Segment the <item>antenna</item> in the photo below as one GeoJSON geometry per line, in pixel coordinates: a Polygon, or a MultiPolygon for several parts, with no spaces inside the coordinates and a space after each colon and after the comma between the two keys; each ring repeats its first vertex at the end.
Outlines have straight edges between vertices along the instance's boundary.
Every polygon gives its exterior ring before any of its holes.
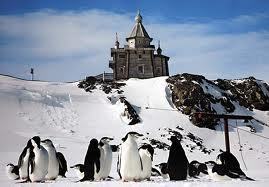
{"type": "Polygon", "coordinates": [[[31,68],[30,72],[32,76],[32,82],[34,79],[34,68],[31,68]]]}

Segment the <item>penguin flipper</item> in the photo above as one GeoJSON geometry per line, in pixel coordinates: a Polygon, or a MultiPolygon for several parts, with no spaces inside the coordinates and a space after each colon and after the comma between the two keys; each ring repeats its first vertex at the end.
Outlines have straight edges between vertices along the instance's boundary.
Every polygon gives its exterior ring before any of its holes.
{"type": "Polygon", "coordinates": [[[119,151],[117,165],[117,171],[120,178],[121,180],[122,177],[120,172],[121,164],[121,148],[119,151]]]}
{"type": "Polygon", "coordinates": [[[30,168],[29,166],[30,172],[31,175],[34,171],[35,167],[35,161],[34,163],[35,157],[35,155],[32,151],[30,154],[29,164],[30,168]]]}
{"type": "Polygon", "coordinates": [[[23,164],[23,159],[25,156],[27,151],[27,147],[25,147],[19,157],[18,164],[19,169],[23,164]]]}
{"type": "Polygon", "coordinates": [[[141,170],[143,171],[143,165],[141,157],[139,157],[140,159],[141,170]]]}

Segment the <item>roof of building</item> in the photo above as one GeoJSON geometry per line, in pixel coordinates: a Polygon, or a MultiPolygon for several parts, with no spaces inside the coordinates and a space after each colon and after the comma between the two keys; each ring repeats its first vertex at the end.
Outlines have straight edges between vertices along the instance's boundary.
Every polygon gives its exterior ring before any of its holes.
{"type": "Polygon", "coordinates": [[[135,22],[136,20],[135,26],[134,26],[132,31],[130,35],[127,39],[132,38],[139,37],[143,37],[148,38],[152,40],[145,29],[142,23],[142,15],[141,17],[139,10],[138,13],[136,17],[135,18],[135,22]]]}

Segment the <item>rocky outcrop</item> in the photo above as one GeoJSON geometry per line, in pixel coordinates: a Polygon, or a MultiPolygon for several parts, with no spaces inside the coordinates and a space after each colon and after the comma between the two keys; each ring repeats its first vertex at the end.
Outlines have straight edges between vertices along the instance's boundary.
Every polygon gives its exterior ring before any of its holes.
{"type": "Polygon", "coordinates": [[[168,78],[167,81],[172,92],[172,100],[175,106],[183,113],[190,116],[191,121],[196,125],[200,127],[205,127],[213,129],[216,124],[218,124],[217,120],[209,117],[202,119],[204,120],[193,118],[191,114],[195,112],[223,113],[231,113],[235,111],[236,107],[236,103],[251,110],[254,108],[260,110],[269,110],[269,88],[267,84],[262,81],[256,79],[252,77],[246,79],[236,80],[224,80],[220,79],[213,81],[208,80],[203,76],[184,73],[185,74],[179,74],[168,78]]]}
{"type": "Polygon", "coordinates": [[[111,93],[113,89],[117,90],[117,91],[120,95],[123,91],[120,88],[123,86],[125,86],[125,83],[111,82],[112,81],[104,82],[101,80],[99,80],[92,76],[88,76],[90,77],[85,77],[87,78],[83,80],[78,83],[78,87],[83,89],[87,92],[91,92],[95,89],[96,89],[98,85],[100,85],[100,89],[106,93],[107,94],[111,93]]]}
{"type": "Polygon", "coordinates": [[[266,93],[269,93],[269,87],[265,82],[258,80],[253,77],[249,77],[249,78],[238,80],[224,80],[218,79],[215,81],[218,86],[222,89],[225,90],[229,90],[237,101],[238,101],[240,105],[250,109],[251,111],[253,108],[264,111],[268,111],[269,109],[269,95],[266,93]]]}

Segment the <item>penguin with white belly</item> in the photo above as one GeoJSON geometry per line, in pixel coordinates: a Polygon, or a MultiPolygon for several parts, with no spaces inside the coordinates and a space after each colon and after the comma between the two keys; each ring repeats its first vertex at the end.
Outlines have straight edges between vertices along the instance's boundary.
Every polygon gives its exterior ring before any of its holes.
{"type": "Polygon", "coordinates": [[[152,170],[152,164],[154,151],[153,147],[149,144],[143,144],[139,149],[139,153],[142,163],[143,167],[140,178],[142,179],[140,180],[150,180],[150,178],[152,170]]]}
{"type": "Polygon", "coordinates": [[[16,166],[11,163],[9,163],[8,165],[7,163],[6,169],[6,173],[9,179],[14,180],[16,180],[20,178],[19,174],[19,170],[18,166],[16,166]]]}
{"type": "Polygon", "coordinates": [[[58,177],[59,171],[59,162],[57,158],[57,153],[55,148],[51,140],[50,139],[46,139],[41,141],[41,145],[47,150],[49,158],[48,171],[47,176],[46,174],[46,179],[49,180],[54,180],[58,177]]]}
{"type": "Polygon", "coordinates": [[[142,136],[144,136],[136,132],[130,132],[126,134],[126,136],[121,140],[123,141],[120,147],[119,155],[118,160],[118,171],[119,175],[123,181],[139,181],[140,179],[140,175],[143,169],[143,167],[141,159],[138,150],[137,142],[136,141],[138,137],[142,136]]]}
{"type": "Polygon", "coordinates": [[[42,182],[45,180],[45,176],[46,176],[48,172],[49,160],[49,156],[47,150],[41,145],[41,141],[39,136],[36,136],[31,139],[31,146],[29,160],[29,178],[31,182],[42,182]]]}
{"type": "Polygon", "coordinates": [[[23,150],[19,157],[18,164],[19,171],[19,175],[20,179],[24,179],[22,180],[28,179],[28,170],[29,160],[30,152],[31,142],[31,138],[27,143],[26,147],[23,150]]]}
{"type": "Polygon", "coordinates": [[[108,143],[114,138],[104,137],[100,139],[99,145],[102,150],[101,153],[100,166],[101,164],[100,172],[101,170],[101,179],[107,179],[110,173],[112,162],[112,149],[110,144],[108,143]]]}

